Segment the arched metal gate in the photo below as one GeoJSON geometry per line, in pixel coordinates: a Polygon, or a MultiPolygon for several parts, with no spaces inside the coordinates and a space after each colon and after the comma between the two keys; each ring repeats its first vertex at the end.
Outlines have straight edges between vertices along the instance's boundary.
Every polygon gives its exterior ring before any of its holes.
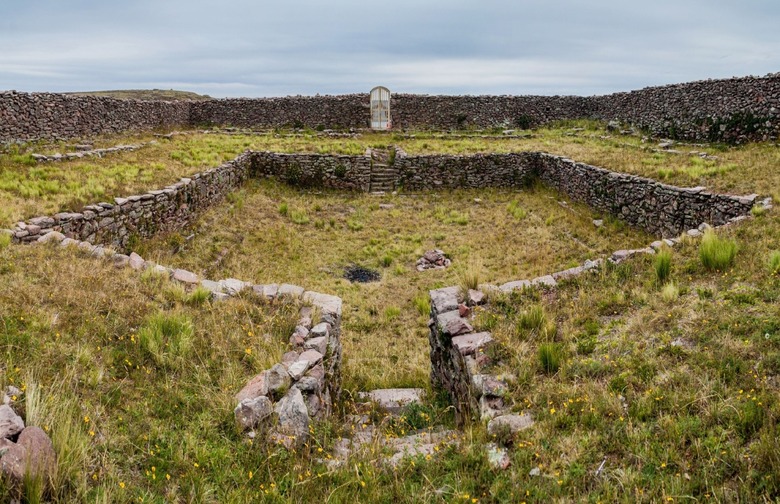
{"type": "Polygon", "coordinates": [[[370,95],[371,125],[371,129],[390,129],[391,125],[390,112],[390,91],[386,88],[382,86],[377,86],[371,90],[370,95]]]}

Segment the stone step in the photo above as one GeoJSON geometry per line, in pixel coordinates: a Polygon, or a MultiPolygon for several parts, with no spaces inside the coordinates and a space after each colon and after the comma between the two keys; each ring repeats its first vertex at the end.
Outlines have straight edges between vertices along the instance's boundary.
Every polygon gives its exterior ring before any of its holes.
{"type": "Polygon", "coordinates": [[[423,400],[424,393],[423,389],[415,388],[394,388],[392,389],[379,389],[368,392],[362,392],[358,394],[358,398],[375,403],[381,410],[393,414],[398,414],[408,405],[414,402],[421,403],[423,400]]]}

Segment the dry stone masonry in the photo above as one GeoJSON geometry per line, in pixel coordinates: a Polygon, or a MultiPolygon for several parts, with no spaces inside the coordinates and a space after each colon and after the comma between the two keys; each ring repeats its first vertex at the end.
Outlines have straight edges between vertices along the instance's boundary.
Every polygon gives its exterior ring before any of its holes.
{"type": "MultiPolygon", "coordinates": [[[[281,362],[251,378],[235,396],[237,403],[234,412],[237,425],[252,437],[260,430],[271,439],[291,449],[297,447],[308,438],[310,423],[329,417],[341,391],[341,363],[342,359],[341,328],[342,300],[336,296],[306,290],[302,287],[290,284],[255,284],[232,278],[215,281],[202,278],[190,271],[170,268],[145,260],[134,252],[127,255],[113,252],[103,246],[71,239],[55,230],[42,236],[37,242],[63,247],[75,246],[93,257],[112,261],[117,268],[128,267],[138,271],[150,270],[190,287],[200,287],[209,291],[212,301],[223,301],[247,289],[270,302],[280,299],[294,300],[302,303],[299,320],[289,341],[290,351],[284,354],[281,362]]],[[[23,421],[7,406],[0,406],[0,450],[3,442],[2,436],[13,437],[24,428],[23,421]]],[[[0,470],[4,462],[0,458],[0,470]]]]}
{"type": "MultiPolygon", "coordinates": [[[[506,399],[508,383],[513,377],[496,372],[500,367],[496,361],[496,355],[501,353],[490,350],[498,344],[489,332],[475,330],[471,323],[476,308],[486,303],[491,294],[509,294],[516,290],[535,289],[555,289],[561,282],[598,270],[604,264],[605,259],[585,260],[582,265],[535,278],[510,281],[501,285],[483,284],[476,290],[468,290],[465,294],[459,286],[446,287],[430,291],[431,316],[429,322],[429,334],[431,369],[431,382],[434,389],[444,390],[449,396],[455,408],[457,423],[462,425],[474,420],[488,421],[488,433],[498,435],[507,430],[513,433],[531,425],[534,420],[527,414],[512,413],[512,405],[506,399]]],[[[616,251],[606,260],[613,264],[619,264],[636,255],[645,254],[654,254],[663,247],[676,247],[681,242],[679,238],[667,238],[653,242],[646,248],[616,251]]],[[[709,225],[704,223],[699,227],[687,230],[685,234],[692,239],[700,238],[709,225]]],[[[770,197],[757,204],[764,210],[769,210],[774,206],[770,197]]],[[[732,225],[748,218],[744,216],[737,216],[719,227],[732,225]]]]}
{"type": "MultiPolygon", "coordinates": [[[[436,96],[405,94],[394,94],[391,100],[392,120],[395,129],[527,128],[559,120],[586,118],[600,119],[647,130],[656,135],[682,139],[736,142],[751,140],[776,140],[780,131],[780,74],[771,74],[764,77],[748,77],[703,81],[647,88],[630,92],[588,97],[568,96],[436,96]]],[[[328,128],[369,128],[369,93],[334,96],[291,96],[280,98],[234,99],[171,102],[159,101],[119,100],[111,98],[42,93],[20,93],[0,92],[0,143],[46,139],[63,139],[135,130],[150,130],[180,126],[221,125],[257,128],[293,127],[328,128]]]]}
{"type": "Polygon", "coordinates": [[[189,124],[190,102],[178,102],[127,100],[121,100],[105,97],[77,96],[49,93],[20,93],[12,91],[0,93],[0,143],[37,140],[42,139],[69,139],[79,137],[92,137],[105,134],[120,133],[128,131],[145,131],[161,128],[170,128],[189,124]]]}
{"type": "MultiPolygon", "coordinates": [[[[411,190],[428,190],[442,188],[524,187],[537,178],[561,192],[598,210],[609,213],[651,233],[665,237],[672,237],[705,223],[717,226],[749,213],[756,200],[757,195],[737,196],[711,193],[702,188],[682,188],[663,184],[647,178],[614,172],[549,154],[532,152],[500,154],[408,156],[397,148],[392,164],[396,167],[397,180],[390,187],[411,190]]],[[[33,242],[51,231],[57,231],[72,239],[126,248],[132,237],[147,238],[157,233],[178,230],[189,224],[198,213],[221,200],[251,177],[277,177],[294,185],[363,191],[370,191],[373,166],[371,156],[351,156],[316,154],[285,154],[247,151],[230,162],[181,180],[161,190],[116,199],[113,203],[90,205],[79,212],[37,217],[17,224],[10,232],[15,242],[33,242]]]]}
{"type": "Polygon", "coordinates": [[[63,154],[57,153],[52,155],[32,154],[32,158],[39,163],[44,162],[54,162],[66,160],[81,159],[88,157],[103,157],[104,155],[122,152],[135,151],[147,145],[153,145],[157,143],[155,140],[147,143],[125,145],[121,145],[105,148],[93,149],[88,145],[82,145],[76,146],[76,152],[68,152],[63,154]]]}
{"type": "MultiPolygon", "coordinates": [[[[331,413],[334,401],[339,399],[341,382],[340,367],[343,350],[340,342],[342,301],[338,297],[305,290],[292,286],[288,295],[297,295],[312,306],[302,307],[299,322],[290,338],[290,351],[284,354],[281,362],[253,377],[235,397],[237,404],[234,413],[238,426],[252,435],[259,429],[269,430],[271,439],[290,448],[301,445],[308,438],[311,421],[327,418],[331,413]]],[[[267,296],[276,286],[252,286],[259,295],[267,296]]],[[[286,290],[280,286],[277,295],[286,290]]]]}
{"type": "Polygon", "coordinates": [[[123,250],[134,236],[138,238],[148,238],[159,232],[168,232],[184,228],[202,211],[223,199],[226,194],[238,188],[250,177],[252,165],[252,154],[242,154],[235,159],[218,167],[181,179],[170,186],[143,194],[116,198],[113,203],[105,202],[86,206],[81,212],[66,212],[33,218],[25,222],[18,223],[12,232],[14,241],[25,243],[35,242],[47,234],[54,231],[64,234],[67,238],[98,244],[112,245],[123,250]]]}
{"type": "Polygon", "coordinates": [[[488,422],[488,432],[493,435],[504,429],[509,429],[513,432],[532,426],[533,422],[531,415],[512,413],[512,405],[507,398],[512,377],[495,373],[497,363],[490,347],[498,345],[489,332],[475,332],[469,321],[473,308],[484,302],[484,296],[479,291],[472,291],[463,296],[460,287],[455,286],[430,291],[431,308],[430,335],[431,380],[433,388],[444,390],[449,394],[455,409],[457,423],[461,426],[478,419],[488,422]]]}

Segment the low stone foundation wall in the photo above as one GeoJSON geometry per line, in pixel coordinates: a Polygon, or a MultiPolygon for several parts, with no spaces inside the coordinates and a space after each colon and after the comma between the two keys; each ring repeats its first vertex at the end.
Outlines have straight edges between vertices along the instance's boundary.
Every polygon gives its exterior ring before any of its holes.
{"type": "Polygon", "coordinates": [[[336,296],[306,290],[302,287],[290,284],[255,284],[232,278],[215,281],[203,278],[190,271],[166,267],[144,259],[136,253],[124,254],[112,252],[103,246],[69,238],[57,231],[51,231],[34,242],[43,245],[77,248],[95,259],[110,261],[117,268],[128,267],[138,271],[152,270],[190,288],[201,288],[209,290],[211,300],[218,303],[247,290],[271,303],[280,300],[301,302],[300,317],[289,342],[290,351],[284,354],[281,362],[255,376],[234,396],[238,404],[233,411],[238,427],[253,437],[260,431],[271,440],[292,449],[308,439],[310,422],[328,417],[341,393],[341,370],[342,354],[341,335],[342,299],[336,296]]]}
{"type": "Polygon", "coordinates": [[[238,188],[249,178],[274,176],[292,185],[361,191],[371,191],[372,176],[381,171],[383,177],[391,176],[390,187],[419,190],[498,187],[519,189],[536,179],[570,197],[595,209],[612,215],[653,234],[664,237],[676,236],[703,223],[718,226],[749,213],[755,202],[757,195],[737,196],[712,193],[700,188],[684,188],[663,184],[651,179],[611,171],[546,153],[530,152],[499,154],[409,156],[397,148],[388,166],[375,166],[370,154],[363,156],[307,154],[291,154],[249,151],[216,168],[199,173],[160,190],[85,207],[82,212],[39,217],[18,223],[11,233],[16,242],[31,242],[54,229],[74,239],[125,247],[132,236],[145,239],[156,233],[180,229],[190,223],[196,214],[222,199],[229,192],[238,188]]]}
{"type": "Polygon", "coordinates": [[[409,156],[399,150],[394,161],[394,165],[398,171],[398,185],[408,190],[424,190],[443,189],[499,187],[504,188],[521,187],[528,184],[533,176],[534,166],[526,161],[526,157],[523,153],[501,154],[480,154],[459,156],[455,155],[441,155],[409,156]]]}
{"type": "Polygon", "coordinates": [[[132,237],[147,238],[157,233],[177,230],[186,226],[202,211],[223,199],[225,195],[241,186],[249,178],[252,171],[252,154],[244,153],[232,161],[181,180],[161,190],[115,199],[113,203],[100,203],[86,206],[81,212],[67,212],[33,218],[25,222],[19,222],[11,232],[15,242],[36,242],[41,236],[54,231],[60,232],[69,238],[96,244],[112,245],[124,250],[132,237]]]}
{"type": "Polygon", "coordinates": [[[512,414],[511,405],[505,397],[509,389],[507,379],[511,378],[497,372],[496,353],[490,349],[498,345],[489,332],[475,332],[469,321],[474,307],[482,303],[485,298],[481,291],[470,291],[464,294],[459,287],[455,286],[430,291],[431,310],[430,333],[431,382],[434,389],[446,391],[453,403],[457,425],[462,426],[476,420],[488,421],[489,432],[496,425],[503,423],[528,426],[533,422],[529,415],[512,414]]]}
{"type": "MultiPolygon", "coordinates": [[[[277,292],[287,292],[287,296],[297,296],[310,305],[301,308],[301,317],[290,339],[291,350],[284,354],[281,362],[253,377],[235,397],[238,403],[234,411],[236,421],[240,428],[253,433],[257,430],[268,431],[271,440],[292,448],[308,440],[310,423],[330,416],[334,402],[340,398],[342,346],[340,341],[342,302],[338,297],[310,291],[296,286],[281,286],[277,292]]],[[[272,297],[278,294],[273,293],[275,286],[251,286],[259,295],[272,297]]]]}
{"type": "MultiPolygon", "coordinates": [[[[444,390],[450,398],[455,409],[456,420],[459,426],[475,420],[488,421],[488,432],[494,434],[504,428],[519,430],[530,425],[533,421],[529,415],[512,413],[512,405],[507,400],[508,382],[514,378],[500,372],[500,352],[491,349],[499,345],[493,338],[490,332],[475,331],[471,324],[474,310],[492,295],[511,294],[515,290],[536,289],[555,289],[562,282],[599,270],[605,261],[618,264],[640,254],[654,254],[663,247],[677,247],[681,241],[676,238],[655,241],[645,248],[630,250],[618,250],[606,259],[587,260],[582,265],[535,278],[509,281],[501,285],[483,284],[476,290],[465,292],[457,285],[429,291],[431,308],[429,324],[430,331],[429,335],[431,370],[430,378],[433,389],[444,390]]],[[[686,233],[691,240],[702,236],[705,225],[698,229],[690,229],[686,233]]],[[[772,200],[768,198],[758,203],[765,211],[773,208],[772,200]]],[[[739,216],[722,225],[727,226],[746,220],[746,216],[739,216]]]]}
{"type": "Polygon", "coordinates": [[[371,166],[370,156],[329,155],[313,154],[290,154],[267,152],[252,152],[253,175],[258,176],[274,176],[290,184],[307,187],[321,187],[344,190],[368,191],[370,186],[371,166]]]}
{"type": "MultiPolygon", "coordinates": [[[[739,216],[749,214],[757,195],[735,196],[708,192],[703,188],[685,188],[668,185],[647,178],[615,172],[546,153],[532,152],[497,154],[408,156],[403,150],[395,148],[395,155],[390,164],[390,170],[383,168],[383,174],[394,173],[394,187],[412,191],[423,190],[496,187],[505,188],[522,188],[537,179],[562,193],[595,209],[617,217],[650,233],[665,237],[676,236],[703,223],[715,226],[722,225],[739,216]]],[[[256,175],[275,176],[295,185],[366,191],[371,187],[372,163],[370,156],[345,156],[257,152],[252,155],[256,175]]]]}
{"type": "Polygon", "coordinates": [[[755,202],[757,195],[739,196],[711,193],[702,188],[683,188],[660,183],[651,179],[615,172],[570,160],[564,157],[541,153],[526,153],[526,161],[534,166],[534,173],[542,182],[566,195],[595,209],[607,213],[654,234],[665,237],[674,236],[705,223],[714,226],[719,226],[738,216],[748,215],[755,202]]]}

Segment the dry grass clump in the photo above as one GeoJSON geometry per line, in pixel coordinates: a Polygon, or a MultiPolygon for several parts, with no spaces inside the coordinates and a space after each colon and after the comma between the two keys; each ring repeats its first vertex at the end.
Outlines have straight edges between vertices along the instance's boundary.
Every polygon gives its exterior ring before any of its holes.
{"type": "Polygon", "coordinates": [[[712,230],[708,229],[702,238],[699,249],[699,253],[702,264],[708,269],[722,271],[729,267],[732,263],[737,253],[737,245],[735,241],[720,237],[712,230]]]}

